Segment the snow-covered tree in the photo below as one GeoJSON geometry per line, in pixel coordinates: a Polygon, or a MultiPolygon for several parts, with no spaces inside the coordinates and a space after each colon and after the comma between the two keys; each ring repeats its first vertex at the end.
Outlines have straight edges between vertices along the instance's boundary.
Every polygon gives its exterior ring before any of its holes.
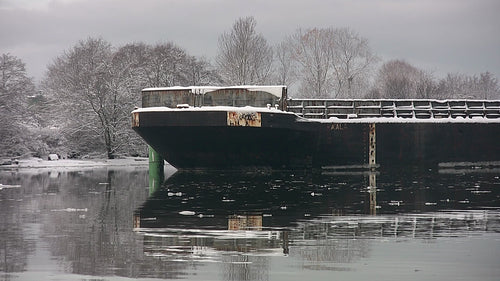
{"type": "Polygon", "coordinates": [[[130,61],[129,66],[134,75],[133,76],[136,93],[140,92],[141,87],[157,87],[180,86],[205,85],[217,84],[220,80],[215,71],[206,59],[189,55],[186,51],[173,43],[160,43],[153,46],[142,43],[136,43],[128,44],[118,49],[117,53],[121,53],[120,57],[122,61],[130,61]]]}
{"type": "Polygon", "coordinates": [[[147,84],[152,87],[165,87],[170,86],[185,85],[187,81],[186,72],[187,53],[184,50],[172,43],[166,43],[164,44],[158,44],[149,48],[144,70],[147,78],[147,84]]]}
{"type": "Polygon", "coordinates": [[[130,111],[130,98],[127,94],[126,87],[120,72],[123,66],[116,66],[120,63],[113,60],[113,51],[111,45],[102,39],[90,38],[79,43],[54,61],[48,68],[48,72],[44,84],[45,90],[52,99],[57,102],[58,112],[60,123],[73,149],[86,153],[102,151],[103,146],[108,158],[114,158],[120,146],[121,135],[124,131],[120,124],[124,117],[125,113],[130,111]]]}
{"type": "Polygon", "coordinates": [[[90,38],[77,44],[73,48],[56,58],[48,68],[47,76],[43,83],[44,93],[58,106],[57,117],[61,128],[68,141],[69,150],[86,154],[104,151],[108,158],[113,158],[118,154],[141,154],[143,143],[130,128],[130,113],[134,106],[140,106],[140,90],[147,87],[186,86],[201,83],[208,83],[217,76],[210,69],[208,62],[189,55],[182,49],[171,43],[159,44],[152,46],[141,43],[128,44],[116,49],[103,39],[90,38]]]}
{"type": "Polygon", "coordinates": [[[18,155],[26,152],[26,133],[24,125],[27,121],[27,97],[35,94],[35,87],[32,79],[27,76],[25,65],[21,59],[9,54],[2,54],[0,57],[0,125],[0,155],[18,155]]]}

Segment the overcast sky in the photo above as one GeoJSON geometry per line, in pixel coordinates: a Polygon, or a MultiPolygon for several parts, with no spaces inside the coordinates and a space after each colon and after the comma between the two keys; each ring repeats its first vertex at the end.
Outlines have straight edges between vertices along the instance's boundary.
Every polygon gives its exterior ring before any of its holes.
{"type": "Polygon", "coordinates": [[[257,30],[272,44],[279,42],[299,28],[322,27],[350,27],[368,40],[371,47],[384,61],[391,59],[403,59],[416,66],[433,72],[439,78],[450,72],[457,73],[474,74],[489,71],[500,78],[500,0],[269,0],[0,0],[0,53],[9,53],[23,60],[27,66],[28,74],[39,80],[52,60],[75,45],[79,41],[91,37],[100,37],[112,43],[115,47],[134,42],[157,43],[170,41],[187,50],[189,54],[212,59],[217,51],[217,40],[220,34],[231,29],[233,22],[240,17],[253,16],[257,22],[257,30]]]}

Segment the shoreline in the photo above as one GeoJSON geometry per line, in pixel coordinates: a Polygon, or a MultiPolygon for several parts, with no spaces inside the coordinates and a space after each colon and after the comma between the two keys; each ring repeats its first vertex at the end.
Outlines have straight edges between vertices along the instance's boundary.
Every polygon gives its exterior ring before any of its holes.
{"type": "Polygon", "coordinates": [[[34,158],[20,159],[17,164],[4,165],[0,165],[0,170],[40,169],[48,169],[85,168],[93,168],[116,167],[148,167],[149,162],[147,157],[125,157],[127,158],[113,159],[68,159],[50,160],[46,160],[39,158],[34,158]]]}

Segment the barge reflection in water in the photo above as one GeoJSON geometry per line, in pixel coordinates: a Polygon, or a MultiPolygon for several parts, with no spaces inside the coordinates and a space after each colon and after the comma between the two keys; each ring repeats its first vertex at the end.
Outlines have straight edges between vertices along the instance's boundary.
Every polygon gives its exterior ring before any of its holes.
{"type": "Polygon", "coordinates": [[[403,279],[408,280],[454,280],[458,279],[495,280],[500,274],[498,263],[500,259],[500,178],[494,168],[454,169],[446,165],[440,169],[430,170],[413,167],[393,168],[382,167],[377,174],[333,170],[323,175],[296,172],[242,173],[233,172],[191,173],[178,172],[168,176],[161,188],[149,197],[147,170],[116,170],[96,169],[87,171],[0,172],[0,183],[14,187],[0,189],[0,257],[0,266],[5,280],[86,280],[90,279],[117,280],[121,277],[203,280],[330,280],[333,276],[346,280],[369,278],[373,280],[403,279]],[[370,187],[370,182],[376,182],[376,187],[370,187]]]}
{"type": "Polygon", "coordinates": [[[356,266],[349,265],[370,258],[372,245],[387,240],[397,243],[410,240],[437,243],[439,238],[469,237],[486,233],[498,233],[500,229],[499,194],[500,181],[490,168],[470,170],[473,174],[466,173],[461,169],[460,174],[452,173],[453,167],[446,166],[445,170],[400,169],[379,175],[380,186],[376,187],[377,172],[331,172],[327,175],[318,175],[290,173],[250,173],[224,172],[220,174],[179,172],[167,180],[162,188],[153,194],[135,213],[135,230],[145,236],[144,250],[147,255],[159,257],[167,261],[211,263],[221,263],[235,280],[266,280],[273,272],[267,266],[273,256],[289,256],[305,270],[357,271],[356,266]]]}

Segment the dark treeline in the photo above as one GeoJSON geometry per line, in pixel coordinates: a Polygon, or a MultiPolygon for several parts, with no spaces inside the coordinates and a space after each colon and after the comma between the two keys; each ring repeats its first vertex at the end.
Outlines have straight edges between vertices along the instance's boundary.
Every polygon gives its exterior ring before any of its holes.
{"type": "Polygon", "coordinates": [[[151,87],[206,85],[281,84],[290,86],[289,95],[293,97],[337,98],[437,98],[500,99],[500,90],[497,78],[490,72],[473,75],[451,73],[438,80],[431,72],[418,68],[403,60],[391,60],[383,63],[371,49],[367,40],[350,28],[321,28],[299,29],[275,46],[271,46],[263,36],[257,32],[255,18],[239,18],[230,30],[220,35],[218,42],[218,52],[213,61],[189,55],[186,50],[171,42],[152,45],[141,43],[131,43],[117,48],[102,38],[89,38],[81,41],[53,60],[38,86],[27,75],[24,62],[12,54],[2,54],[0,61],[0,156],[17,157],[28,155],[43,157],[51,153],[57,153],[64,157],[105,157],[112,158],[124,155],[146,155],[146,146],[130,128],[130,113],[134,106],[140,106],[140,89],[151,87]]]}

